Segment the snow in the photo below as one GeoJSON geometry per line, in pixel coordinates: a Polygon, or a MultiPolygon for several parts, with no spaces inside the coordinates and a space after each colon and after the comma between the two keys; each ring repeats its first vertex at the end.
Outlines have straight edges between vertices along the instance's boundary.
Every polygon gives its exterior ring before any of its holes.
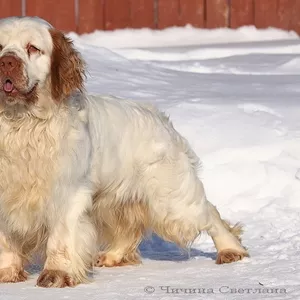
{"type": "Polygon", "coordinates": [[[289,32],[275,28],[271,28],[258,30],[253,26],[246,26],[235,29],[221,28],[210,30],[212,29],[205,29],[195,28],[189,25],[182,27],[170,27],[163,30],[153,30],[145,28],[141,29],[124,29],[112,31],[96,31],[92,34],[84,34],[80,36],[74,33],[70,33],[70,37],[76,40],[82,41],[86,44],[101,47],[114,48],[161,47],[168,47],[213,44],[226,44],[236,42],[263,41],[284,40],[298,40],[298,35],[292,31],[289,32]]]}
{"type": "Polygon", "coordinates": [[[300,299],[299,279],[300,269],[299,255],[300,251],[300,144],[300,41],[296,34],[275,29],[258,30],[252,27],[246,27],[236,30],[225,29],[207,30],[196,29],[189,26],[185,28],[171,28],[163,31],[139,30],[120,30],[113,32],[97,32],[85,36],[70,35],[88,63],[89,71],[87,90],[93,94],[108,94],[140,101],[152,102],[170,115],[177,130],[185,136],[201,159],[203,166],[201,174],[209,200],[218,207],[223,217],[234,222],[241,221],[245,226],[243,241],[252,256],[237,263],[226,265],[217,265],[213,262],[216,255],[211,239],[204,234],[195,242],[188,255],[173,245],[154,237],[142,245],[143,262],[141,266],[96,269],[92,283],[61,290],[35,288],[39,266],[31,266],[30,280],[25,283],[0,285],[0,299],[10,300],[21,299],[90,299],[164,299],[300,299]],[[193,292],[187,289],[198,289],[193,292]]]}

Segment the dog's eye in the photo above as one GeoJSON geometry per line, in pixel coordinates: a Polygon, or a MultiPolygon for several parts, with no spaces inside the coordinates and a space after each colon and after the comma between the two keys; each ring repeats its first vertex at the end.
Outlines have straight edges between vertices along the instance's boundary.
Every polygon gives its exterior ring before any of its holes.
{"type": "Polygon", "coordinates": [[[28,55],[34,54],[36,53],[40,53],[40,50],[36,47],[32,45],[28,45],[27,48],[28,55]]]}

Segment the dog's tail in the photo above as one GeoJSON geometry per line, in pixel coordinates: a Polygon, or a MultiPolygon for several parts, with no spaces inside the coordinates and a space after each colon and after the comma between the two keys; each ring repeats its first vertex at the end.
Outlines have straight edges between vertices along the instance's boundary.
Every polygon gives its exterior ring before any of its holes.
{"type": "Polygon", "coordinates": [[[244,231],[243,229],[243,225],[240,223],[239,222],[234,225],[231,225],[229,221],[223,220],[222,220],[224,225],[228,231],[232,233],[239,241],[240,243],[242,242],[242,238],[241,237],[244,231]]]}

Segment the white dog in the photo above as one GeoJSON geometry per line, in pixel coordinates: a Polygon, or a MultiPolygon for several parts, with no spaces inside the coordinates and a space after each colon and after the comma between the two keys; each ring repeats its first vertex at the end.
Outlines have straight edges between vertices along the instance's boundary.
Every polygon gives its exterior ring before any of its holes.
{"type": "Polygon", "coordinates": [[[138,247],[146,232],[153,231],[166,240],[174,242],[183,247],[189,246],[204,229],[211,235],[218,252],[217,263],[226,263],[239,260],[248,255],[239,238],[240,226],[231,227],[221,219],[217,210],[206,198],[202,183],[197,176],[198,159],[186,140],[174,129],[168,118],[153,107],[113,98],[89,97],[83,92],[84,82],[84,63],[68,38],[40,18],[4,18],[0,22],[0,226],[0,282],[13,282],[24,281],[27,277],[23,266],[35,251],[43,252],[45,259],[44,269],[38,279],[37,284],[44,287],[56,287],[73,286],[86,280],[88,271],[93,266],[113,266],[139,263],[138,247]]]}

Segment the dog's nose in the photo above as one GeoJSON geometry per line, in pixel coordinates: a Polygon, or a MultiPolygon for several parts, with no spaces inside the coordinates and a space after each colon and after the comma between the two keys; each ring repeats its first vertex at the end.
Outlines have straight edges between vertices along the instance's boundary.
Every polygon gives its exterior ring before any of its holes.
{"type": "Polygon", "coordinates": [[[18,61],[15,56],[9,55],[7,55],[0,58],[0,67],[1,71],[6,72],[10,72],[14,70],[18,65],[18,61]]]}

